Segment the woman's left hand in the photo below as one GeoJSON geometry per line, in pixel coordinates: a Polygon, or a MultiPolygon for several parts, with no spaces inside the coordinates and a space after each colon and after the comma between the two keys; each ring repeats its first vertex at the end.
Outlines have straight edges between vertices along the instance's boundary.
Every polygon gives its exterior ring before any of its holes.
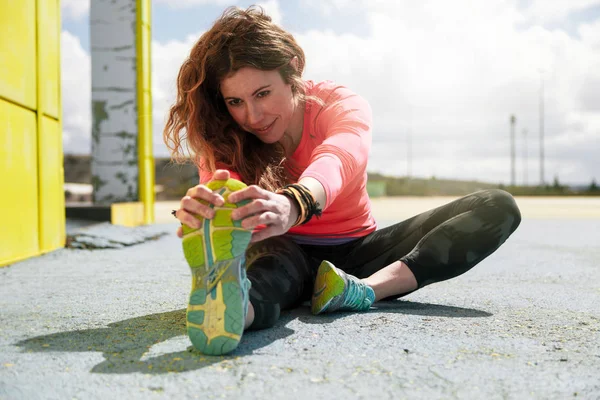
{"type": "Polygon", "coordinates": [[[242,227],[248,230],[252,230],[260,225],[267,225],[264,229],[254,232],[252,236],[251,243],[260,241],[270,237],[282,235],[290,229],[296,220],[299,212],[295,203],[286,196],[274,193],[261,188],[255,185],[252,185],[229,195],[228,201],[234,203],[249,199],[251,202],[233,211],[231,215],[234,220],[242,220],[242,227]]]}

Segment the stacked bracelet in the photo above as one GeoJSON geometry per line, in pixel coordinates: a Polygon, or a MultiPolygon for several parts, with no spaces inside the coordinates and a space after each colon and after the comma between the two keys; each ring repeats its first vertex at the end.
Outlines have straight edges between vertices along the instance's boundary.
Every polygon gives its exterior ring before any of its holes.
{"type": "Polygon", "coordinates": [[[322,211],[319,203],[314,198],[308,188],[301,184],[289,184],[276,191],[277,194],[281,194],[289,198],[298,205],[299,214],[297,219],[292,227],[302,225],[310,221],[313,216],[321,217],[322,211]]]}

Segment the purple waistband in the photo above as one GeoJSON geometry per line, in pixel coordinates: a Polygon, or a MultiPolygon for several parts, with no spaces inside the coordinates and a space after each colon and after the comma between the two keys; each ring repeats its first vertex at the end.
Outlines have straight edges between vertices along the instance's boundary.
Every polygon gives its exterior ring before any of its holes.
{"type": "Polygon", "coordinates": [[[332,238],[311,236],[297,235],[288,234],[284,236],[291,238],[295,243],[302,245],[335,245],[342,244],[358,239],[357,237],[352,237],[332,238]]]}

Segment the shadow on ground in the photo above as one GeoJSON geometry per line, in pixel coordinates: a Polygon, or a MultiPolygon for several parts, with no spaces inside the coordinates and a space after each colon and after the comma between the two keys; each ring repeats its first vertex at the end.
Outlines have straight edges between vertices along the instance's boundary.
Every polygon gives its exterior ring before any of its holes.
{"type": "MultiPolygon", "coordinates": [[[[468,308],[417,302],[402,300],[391,300],[376,303],[374,307],[368,312],[373,313],[394,313],[435,317],[462,318],[470,318],[489,317],[493,315],[489,312],[468,308]]],[[[298,317],[301,322],[312,324],[330,323],[339,318],[342,318],[353,314],[348,312],[337,312],[337,313],[314,316],[309,314],[307,317],[303,315],[298,317]]]]}
{"type": "Polygon", "coordinates": [[[207,356],[195,351],[191,345],[183,351],[169,353],[141,360],[152,346],[176,337],[186,335],[185,322],[185,309],[168,312],[148,315],[111,323],[105,328],[91,329],[63,332],[31,338],[17,343],[25,352],[102,352],[105,360],[92,368],[91,372],[125,374],[139,372],[154,374],[162,374],[170,372],[182,372],[200,369],[229,359],[233,360],[241,356],[250,355],[253,351],[292,334],[294,331],[284,326],[289,322],[289,318],[282,318],[273,329],[246,333],[240,346],[233,352],[225,356],[207,356]]]}
{"type": "Polygon", "coordinates": [[[470,308],[466,308],[444,305],[416,302],[404,300],[391,300],[377,303],[376,302],[374,310],[414,315],[459,318],[489,317],[494,315],[488,312],[470,308]]]}
{"type": "MultiPolygon", "coordinates": [[[[256,350],[291,335],[295,331],[285,326],[292,320],[298,318],[302,323],[317,324],[329,323],[351,313],[338,313],[315,316],[311,315],[308,307],[301,307],[282,314],[281,318],[273,328],[245,333],[240,345],[234,352],[224,356],[205,356],[196,351],[190,346],[186,350],[164,354],[142,360],[143,356],[153,346],[173,338],[186,335],[185,324],[185,309],[143,316],[112,323],[103,328],[63,332],[31,338],[17,343],[25,352],[101,352],[106,359],[92,368],[91,372],[125,374],[138,372],[158,374],[196,370],[227,360],[234,360],[251,354],[256,350]]],[[[377,309],[370,312],[398,313],[429,316],[452,317],[488,317],[493,314],[473,309],[397,300],[378,303],[377,309]]]]}

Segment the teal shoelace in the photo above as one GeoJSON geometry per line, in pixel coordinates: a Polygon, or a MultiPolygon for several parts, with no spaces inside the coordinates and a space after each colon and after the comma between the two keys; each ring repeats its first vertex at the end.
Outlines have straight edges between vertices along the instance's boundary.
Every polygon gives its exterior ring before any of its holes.
{"type": "Polygon", "coordinates": [[[368,309],[374,301],[374,293],[372,289],[355,277],[350,275],[346,275],[346,290],[343,297],[344,299],[342,305],[343,308],[349,308],[353,310],[361,310],[368,309]]]}

